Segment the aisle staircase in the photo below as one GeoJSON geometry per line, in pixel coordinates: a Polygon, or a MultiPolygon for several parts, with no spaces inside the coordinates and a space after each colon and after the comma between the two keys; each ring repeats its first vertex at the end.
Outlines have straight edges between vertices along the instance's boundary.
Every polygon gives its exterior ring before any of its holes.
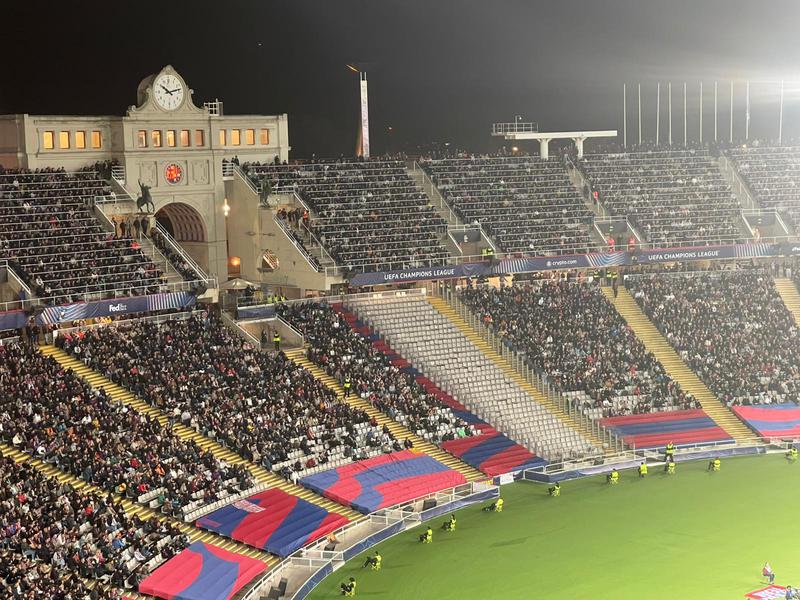
{"type": "Polygon", "coordinates": [[[749,429],[724,405],[686,364],[644,313],[626,288],[620,286],[618,296],[614,298],[612,288],[604,285],[602,291],[606,297],[615,307],[631,328],[636,336],[644,343],[646,349],[654,355],[662,364],[671,378],[680,384],[685,391],[693,395],[707,415],[729,435],[738,442],[754,438],[755,434],[749,429]]]}
{"type": "Polygon", "coordinates": [[[800,294],[793,280],[789,278],[775,278],[775,287],[787,308],[789,309],[793,316],[795,322],[800,327],[800,294]]]}
{"type": "Polygon", "coordinates": [[[345,398],[344,390],[337,380],[313,363],[306,357],[304,349],[297,349],[286,352],[287,357],[313,374],[315,378],[323,382],[327,387],[335,392],[339,400],[354,408],[365,412],[381,426],[387,426],[392,435],[398,440],[411,439],[414,445],[414,450],[423,452],[454,470],[458,471],[469,481],[485,481],[487,476],[430,442],[414,434],[356,395],[345,398]]]}
{"type": "MultiPolygon", "coordinates": [[[[211,452],[216,459],[225,461],[230,464],[243,465],[251,472],[256,482],[272,488],[276,488],[333,512],[342,514],[352,521],[363,519],[362,515],[322,497],[303,487],[291,483],[262,467],[246,460],[231,450],[183,425],[175,424],[172,429],[178,437],[195,442],[203,450],[211,452]]],[[[51,356],[63,366],[72,369],[76,374],[90,383],[93,387],[105,389],[109,396],[142,414],[146,414],[164,424],[167,420],[166,415],[102,375],[92,370],[82,363],[62,350],[51,346],[41,347],[43,354],[51,356]]]]}
{"type": "Polygon", "coordinates": [[[555,402],[537,389],[520,374],[507,359],[500,354],[486,341],[442,298],[427,296],[428,302],[441,314],[454,324],[462,333],[467,338],[510,379],[518,386],[570,428],[578,432],[598,449],[604,449],[604,442],[592,432],[585,423],[572,418],[555,402]]]}

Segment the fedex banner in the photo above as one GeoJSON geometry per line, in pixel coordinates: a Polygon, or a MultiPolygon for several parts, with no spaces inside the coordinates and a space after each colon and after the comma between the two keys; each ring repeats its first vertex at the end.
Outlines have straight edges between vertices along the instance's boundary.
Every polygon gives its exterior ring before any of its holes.
{"type": "Polygon", "coordinates": [[[633,251],[604,252],[546,257],[535,257],[505,258],[493,264],[484,262],[394,271],[359,273],[349,279],[352,286],[366,286],[408,283],[426,280],[453,279],[470,277],[582,268],[594,268],[598,269],[640,264],[654,264],[681,261],[690,261],[764,257],[784,255],[800,255],[800,244],[777,244],[758,243],[676,248],[653,249],[633,251]]]}
{"type": "Polygon", "coordinates": [[[187,308],[196,305],[196,298],[194,294],[189,292],[174,292],[116,299],[76,303],[67,305],[45,308],[41,314],[36,317],[37,324],[46,325],[82,319],[110,317],[139,312],[150,312],[163,310],[187,308]]]}

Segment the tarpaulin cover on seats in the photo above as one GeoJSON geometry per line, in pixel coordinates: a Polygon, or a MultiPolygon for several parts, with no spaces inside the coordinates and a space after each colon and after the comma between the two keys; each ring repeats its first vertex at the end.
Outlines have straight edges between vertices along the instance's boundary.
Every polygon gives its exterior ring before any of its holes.
{"type": "Polygon", "coordinates": [[[201,518],[196,522],[196,526],[213,531],[249,545],[266,550],[280,556],[287,556],[299,548],[348,523],[349,519],[345,517],[278,489],[269,489],[260,493],[217,510],[201,518]]]}
{"type": "Polygon", "coordinates": [[[331,470],[310,475],[300,480],[301,484],[342,504],[348,505],[359,511],[367,513],[465,483],[465,476],[427,455],[406,450],[399,452],[379,456],[366,460],[348,464],[331,470]]]}
{"type": "Polygon", "coordinates": [[[761,436],[766,437],[791,438],[800,436],[800,407],[791,401],[783,404],[746,406],[739,406],[733,407],[734,412],[761,436]]]}
{"type": "Polygon", "coordinates": [[[677,445],[730,440],[730,436],[720,427],[701,409],[631,415],[601,419],[602,424],[613,429],[616,434],[621,436],[626,443],[633,444],[637,448],[648,448],[661,447],[671,442],[677,445]]]}
{"type": "Polygon", "coordinates": [[[139,585],[139,592],[168,600],[229,600],[243,587],[268,567],[264,562],[202,542],[195,542],[155,571],[139,585]]]}

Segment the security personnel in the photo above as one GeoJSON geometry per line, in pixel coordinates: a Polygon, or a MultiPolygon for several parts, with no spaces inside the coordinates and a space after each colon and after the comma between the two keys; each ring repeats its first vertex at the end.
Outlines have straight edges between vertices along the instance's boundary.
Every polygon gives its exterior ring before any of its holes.
{"type": "Polygon", "coordinates": [[[721,461],[719,457],[716,458],[709,462],[708,470],[713,472],[717,472],[721,470],[721,461]]]}
{"type": "Polygon", "coordinates": [[[494,504],[494,512],[502,512],[503,510],[504,501],[502,498],[498,498],[494,504]]]}
{"type": "Polygon", "coordinates": [[[457,522],[454,514],[451,514],[449,520],[443,523],[442,528],[445,531],[455,531],[457,522]]]}
{"type": "Polygon", "coordinates": [[[642,462],[639,467],[638,469],[639,477],[642,478],[646,477],[648,470],[648,468],[646,462],[642,462]]]}
{"type": "Polygon", "coordinates": [[[789,461],[793,463],[798,461],[798,449],[794,446],[792,446],[786,456],[789,461]]]}
{"type": "Polygon", "coordinates": [[[272,340],[274,345],[274,349],[276,352],[281,350],[280,349],[281,337],[279,332],[275,329],[272,340]]]}
{"type": "Polygon", "coordinates": [[[363,568],[369,567],[373,570],[380,570],[381,566],[382,558],[378,551],[376,551],[373,557],[368,556],[365,561],[363,568]]]}
{"type": "Polygon", "coordinates": [[[618,484],[619,480],[619,472],[615,469],[613,469],[612,472],[607,475],[607,482],[612,485],[614,485],[618,484]]]}
{"type": "Polygon", "coordinates": [[[551,497],[559,497],[561,489],[560,484],[561,483],[557,482],[552,487],[548,488],[548,492],[551,497]]]}
{"type": "Polygon", "coordinates": [[[350,577],[348,581],[343,583],[340,585],[341,595],[351,597],[356,595],[356,586],[357,586],[355,578],[350,577]]]}
{"type": "Polygon", "coordinates": [[[674,475],[676,471],[676,464],[674,461],[670,461],[665,464],[665,469],[668,475],[674,475]]]}
{"type": "Polygon", "coordinates": [[[665,448],[665,456],[664,458],[665,462],[674,462],[674,453],[675,449],[674,444],[670,441],[665,448]]]}
{"type": "Polygon", "coordinates": [[[350,396],[351,384],[352,386],[350,375],[346,376],[343,383],[343,387],[345,392],[345,397],[349,397],[350,396]]]}
{"type": "Polygon", "coordinates": [[[430,526],[428,526],[425,532],[419,536],[419,542],[427,544],[432,543],[433,532],[430,526]]]}

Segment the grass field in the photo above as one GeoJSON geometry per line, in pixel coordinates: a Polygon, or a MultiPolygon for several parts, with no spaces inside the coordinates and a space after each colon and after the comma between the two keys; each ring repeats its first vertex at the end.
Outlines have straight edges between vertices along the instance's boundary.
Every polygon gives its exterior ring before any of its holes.
{"type": "Polygon", "coordinates": [[[800,463],[791,465],[780,454],[723,460],[720,473],[708,473],[706,461],[678,464],[678,473],[671,477],[654,468],[643,481],[632,472],[623,472],[619,486],[606,486],[604,476],[564,483],[561,498],[548,498],[545,485],[522,482],[503,487],[504,513],[486,513],[473,506],[458,512],[458,531],[449,534],[439,530],[444,517],[433,520],[434,538],[432,545],[418,544],[419,526],[377,546],[383,557],[383,570],[376,572],[361,568],[365,555],[359,556],[322,582],[310,597],[317,600],[338,597],[338,584],[353,575],[358,580],[358,597],[392,600],[494,598],[506,600],[550,598],[669,599],[730,600],[764,586],[759,570],[767,559],[777,574],[776,584],[800,585],[800,523],[798,516],[800,463]]]}

